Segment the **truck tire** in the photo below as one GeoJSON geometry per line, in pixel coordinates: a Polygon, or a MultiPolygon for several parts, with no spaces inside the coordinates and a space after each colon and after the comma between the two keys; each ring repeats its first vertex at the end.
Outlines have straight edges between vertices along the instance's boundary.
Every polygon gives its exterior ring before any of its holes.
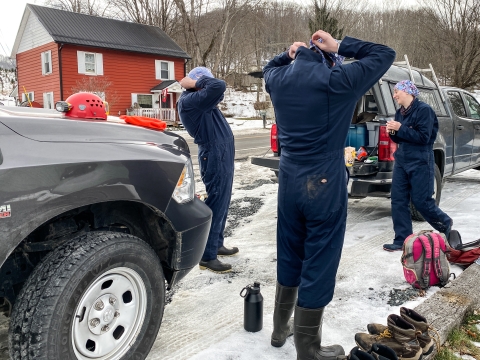
{"type": "MultiPolygon", "coordinates": [[[[440,203],[442,188],[443,185],[441,173],[437,165],[435,163],[434,172],[435,176],[434,185],[434,192],[432,196],[433,197],[435,198],[435,202],[438,206],[440,203]]],[[[419,213],[415,207],[412,202],[410,202],[411,218],[415,221],[421,221],[421,222],[425,221],[425,220],[421,214],[419,213]]]]}
{"type": "Polygon", "coordinates": [[[9,348],[11,359],[18,360],[30,359],[45,360],[145,359],[154,343],[162,321],[165,299],[165,282],[162,268],[158,257],[149,245],[137,237],[127,234],[111,232],[91,232],[80,236],[60,246],[47,255],[35,269],[22,288],[13,308],[9,333],[9,348]]]}

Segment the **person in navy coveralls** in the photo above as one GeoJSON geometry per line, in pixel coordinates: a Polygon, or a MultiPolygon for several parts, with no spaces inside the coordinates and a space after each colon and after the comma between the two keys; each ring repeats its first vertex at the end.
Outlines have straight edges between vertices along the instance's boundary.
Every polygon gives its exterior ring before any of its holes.
{"type": "Polygon", "coordinates": [[[343,247],[347,210],[347,174],[344,157],[344,147],[356,103],[381,77],[389,69],[395,58],[395,51],[386,46],[347,37],[340,44],[328,33],[320,30],[311,35],[312,49],[300,42],[293,43],[287,51],[276,56],[263,69],[266,88],[271,97],[275,111],[279,142],[281,149],[279,177],[277,230],[277,286],[274,315],[274,328],[271,339],[272,346],[282,346],[287,336],[293,333],[298,360],[334,360],[345,352],[340,345],[321,346],[321,326],[325,307],[333,298],[335,279],[343,247]],[[358,60],[347,64],[338,63],[339,56],[349,57],[358,60]],[[290,318],[294,311],[293,325],[290,318]]]}
{"type": "Polygon", "coordinates": [[[231,197],[234,172],[234,159],[235,151],[233,134],[229,125],[217,106],[223,99],[226,86],[225,81],[214,78],[210,70],[204,67],[196,67],[189,72],[188,76],[180,80],[180,85],[185,89],[177,103],[177,107],[182,124],[198,146],[198,156],[201,178],[205,185],[207,196],[205,203],[212,211],[212,222],[204,253],[199,265],[202,270],[206,269],[219,273],[231,272],[232,266],[220,261],[217,256],[228,256],[235,255],[239,251],[237,247],[229,248],[224,247],[224,231],[231,197]]]}
{"type": "Polygon", "coordinates": [[[410,208],[410,201],[429,224],[448,238],[453,223],[452,219],[437,206],[433,197],[435,176],[435,165],[433,149],[433,144],[436,138],[438,130],[438,120],[435,113],[431,107],[418,99],[419,91],[411,80],[402,80],[394,86],[394,98],[400,106],[395,115],[395,120],[387,122],[387,130],[393,132],[389,135],[393,141],[399,145],[394,154],[395,160],[393,173],[391,195],[392,217],[395,234],[393,244],[386,244],[382,247],[387,251],[401,251],[404,240],[413,233],[410,208]]]}

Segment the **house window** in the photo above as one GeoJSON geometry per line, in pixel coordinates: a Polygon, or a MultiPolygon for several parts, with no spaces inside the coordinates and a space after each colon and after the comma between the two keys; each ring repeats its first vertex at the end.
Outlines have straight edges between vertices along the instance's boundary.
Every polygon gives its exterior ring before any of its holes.
{"type": "Polygon", "coordinates": [[[147,94],[133,94],[134,106],[136,102],[137,103],[140,108],[153,108],[153,95],[147,94]],[[135,100],[136,97],[136,101],[135,100]]]}
{"type": "Polygon", "coordinates": [[[85,52],[81,51],[77,51],[78,73],[88,75],[103,75],[103,55],[100,53],[85,52]]]}
{"type": "Polygon", "coordinates": [[[26,94],[27,93],[22,93],[22,103],[29,100],[30,102],[34,101],[34,92],[29,92],[26,94]],[[28,97],[27,99],[27,95],[28,93],[28,97]]]}
{"type": "Polygon", "coordinates": [[[51,51],[49,50],[50,51],[42,52],[41,55],[42,71],[42,75],[52,74],[52,64],[51,51]]]}
{"type": "Polygon", "coordinates": [[[46,92],[48,93],[43,93],[43,107],[46,109],[54,109],[53,94],[53,92],[46,92]]]}
{"type": "Polygon", "coordinates": [[[161,74],[161,78],[164,79],[168,79],[169,77],[168,67],[168,63],[166,62],[161,62],[160,64],[161,68],[160,70],[161,74]]]}
{"type": "Polygon", "coordinates": [[[175,79],[174,74],[174,63],[169,61],[155,60],[155,67],[156,79],[161,80],[173,80],[175,79]]]}
{"type": "Polygon", "coordinates": [[[95,73],[95,54],[93,53],[85,53],[85,71],[88,73],[95,73]]]}

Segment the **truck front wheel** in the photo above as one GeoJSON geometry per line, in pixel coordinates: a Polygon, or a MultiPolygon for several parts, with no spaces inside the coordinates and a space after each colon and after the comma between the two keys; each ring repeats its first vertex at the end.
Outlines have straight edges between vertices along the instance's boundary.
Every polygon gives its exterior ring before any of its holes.
{"type": "MultiPolygon", "coordinates": [[[[442,188],[442,178],[440,170],[436,164],[435,163],[434,172],[435,176],[434,183],[434,192],[432,196],[434,198],[437,205],[437,207],[440,203],[442,188]]],[[[410,202],[411,218],[416,221],[425,221],[425,220],[418,210],[415,207],[412,202],[410,202]]]]}
{"type": "Polygon", "coordinates": [[[13,308],[9,336],[9,349],[11,358],[15,360],[31,359],[47,360],[145,359],[154,343],[162,320],[165,298],[165,281],[159,259],[149,245],[135,236],[111,232],[90,232],[60,246],[51,252],[35,269],[23,287],[13,308]]]}

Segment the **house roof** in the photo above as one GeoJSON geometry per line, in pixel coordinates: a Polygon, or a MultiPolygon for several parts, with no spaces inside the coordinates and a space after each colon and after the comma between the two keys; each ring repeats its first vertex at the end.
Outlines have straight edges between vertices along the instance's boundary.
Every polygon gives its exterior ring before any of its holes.
{"type": "Polygon", "coordinates": [[[162,90],[177,82],[176,80],[165,80],[167,81],[163,81],[151,89],[151,91],[155,91],[162,90]]]}
{"type": "Polygon", "coordinates": [[[189,55],[185,52],[163,31],[158,27],[100,17],[82,14],[35,5],[27,4],[25,12],[30,11],[37,16],[40,22],[51,36],[55,42],[62,43],[119,50],[160,55],[189,59],[189,55]]]}

